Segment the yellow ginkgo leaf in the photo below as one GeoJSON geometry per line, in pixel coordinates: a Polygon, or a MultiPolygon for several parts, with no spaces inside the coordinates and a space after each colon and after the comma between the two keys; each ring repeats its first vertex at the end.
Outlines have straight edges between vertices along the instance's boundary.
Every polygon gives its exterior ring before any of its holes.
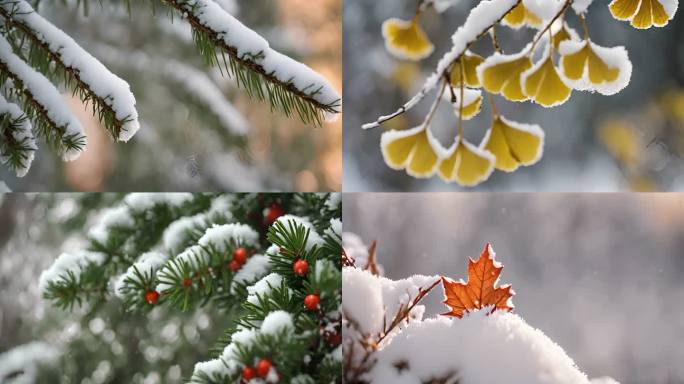
{"type": "Polygon", "coordinates": [[[481,85],[477,75],[477,68],[484,60],[481,56],[468,52],[467,52],[459,58],[459,60],[455,61],[452,67],[450,81],[453,87],[460,87],[462,78],[465,77],[465,85],[472,88],[479,88],[481,85]],[[462,76],[461,67],[461,61],[463,61],[463,71],[465,76],[462,76]]]}
{"type": "Polygon", "coordinates": [[[537,28],[541,26],[542,22],[541,18],[540,18],[524,6],[522,2],[517,5],[503,18],[502,23],[503,24],[512,28],[517,29],[525,25],[537,28]]]}
{"type": "Polygon", "coordinates": [[[482,64],[477,67],[478,77],[482,85],[488,92],[502,95],[507,99],[513,101],[524,101],[529,98],[522,92],[520,77],[523,72],[532,67],[532,63],[530,58],[527,54],[528,50],[526,46],[520,53],[512,55],[505,55],[497,53],[487,58],[482,64]]]}
{"type": "Polygon", "coordinates": [[[629,167],[633,166],[639,162],[642,154],[642,144],[636,132],[627,120],[614,119],[616,120],[610,120],[602,125],[598,133],[601,141],[607,149],[609,153],[617,159],[620,163],[629,167]]]}
{"type": "MultiPolygon", "coordinates": [[[[464,120],[469,120],[476,116],[481,110],[483,100],[482,93],[480,90],[465,88],[463,90],[463,98],[464,102],[462,111],[464,120]]],[[[458,88],[453,90],[453,93],[456,99],[452,100],[451,92],[445,92],[443,96],[452,103],[456,116],[459,116],[461,111],[460,94],[461,90],[458,88]]]]}
{"type": "Polygon", "coordinates": [[[542,157],[544,142],[544,133],[538,125],[531,125],[518,123],[508,120],[498,115],[494,120],[492,126],[483,140],[483,148],[487,151],[491,152],[496,158],[496,169],[508,172],[514,171],[521,165],[527,166],[536,163],[542,157]]]}
{"type": "Polygon", "coordinates": [[[639,29],[646,29],[655,25],[659,27],[665,26],[674,15],[677,7],[678,0],[614,0],[609,4],[609,8],[613,17],[619,20],[624,20],[629,21],[632,26],[639,29]]]}
{"type": "Polygon", "coordinates": [[[433,143],[434,139],[427,128],[423,126],[419,126],[411,129],[400,131],[392,130],[383,133],[381,139],[381,148],[384,159],[388,166],[398,170],[405,169],[409,175],[419,178],[424,178],[432,176],[435,172],[439,163],[440,157],[433,147],[433,143]]]}
{"type": "Polygon", "coordinates": [[[439,175],[444,181],[457,183],[464,186],[474,186],[488,179],[494,169],[495,158],[493,154],[485,150],[479,148],[458,137],[453,147],[448,150],[450,154],[441,163],[439,167],[439,175]]]}
{"type": "Polygon", "coordinates": [[[528,97],[537,103],[545,107],[553,107],[564,103],[570,96],[572,90],[563,82],[558,74],[549,50],[547,50],[547,54],[532,67],[526,71],[521,75],[521,79],[523,91],[528,97]]]}
{"type": "Polygon", "coordinates": [[[557,20],[552,26],[552,41],[554,49],[558,49],[561,42],[568,40],[579,40],[579,37],[575,30],[570,27],[563,20],[557,20]]]}
{"type": "Polygon", "coordinates": [[[395,18],[388,19],[382,25],[382,32],[387,50],[395,56],[402,59],[419,60],[428,56],[432,53],[434,46],[418,23],[418,18],[414,17],[413,19],[408,21],[395,18]]]}
{"type": "Polygon", "coordinates": [[[627,86],[631,77],[632,65],[628,57],[627,51],[622,47],[616,47],[608,48],[599,46],[588,40],[578,41],[572,41],[566,40],[561,43],[558,51],[561,56],[560,67],[562,80],[570,87],[579,90],[597,91],[602,94],[607,95],[615,94],[627,86]]]}

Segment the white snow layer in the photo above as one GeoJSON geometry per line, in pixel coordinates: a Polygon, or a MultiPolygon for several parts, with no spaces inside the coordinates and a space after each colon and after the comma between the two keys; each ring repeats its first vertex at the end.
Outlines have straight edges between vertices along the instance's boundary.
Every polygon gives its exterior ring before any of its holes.
{"type": "Polygon", "coordinates": [[[182,245],[187,237],[187,232],[198,226],[202,225],[206,219],[206,213],[201,213],[196,215],[182,217],[174,221],[165,229],[162,237],[164,246],[164,248],[172,254],[179,252],[182,245]]]}
{"type": "Polygon", "coordinates": [[[90,229],[89,233],[89,237],[103,244],[106,243],[108,238],[110,229],[115,228],[130,228],[134,226],[135,222],[128,207],[124,205],[106,209],[102,214],[97,224],[90,229]]]}
{"type": "MultiPolygon", "coordinates": [[[[37,147],[35,139],[32,132],[32,127],[28,119],[24,119],[15,130],[8,132],[15,142],[21,144],[26,150],[21,150],[25,159],[22,167],[15,170],[17,177],[21,177],[25,176],[29,169],[34,158],[37,147]]],[[[26,117],[17,105],[9,102],[0,94],[0,115],[4,114],[8,114],[12,120],[18,120],[26,117]]],[[[10,153],[0,153],[0,163],[8,164],[10,157],[10,153]]],[[[1,148],[7,148],[12,147],[6,143],[1,148]]],[[[4,137],[0,137],[0,143],[4,141],[4,137]]]]}
{"type": "Polygon", "coordinates": [[[247,287],[248,294],[247,301],[253,304],[258,304],[258,297],[263,297],[269,294],[275,288],[280,286],[283,280],[282,276],[276,273],[271,273],[262,278],[257,282],[251,286],[247,287]]]}
{"type": "Polygon", "coordinates": [[[586,12],[588,7],[590,6],[593,1],[594,0],[574,0],[572,4],[572,7],[574,11],[578,14],[582,14],[586,12]]]}
{"type": "Polygon", "coordinates": [[[214,225],[210,228],[206,230],[205,234],[199,239],[198,244],[201,246],[212,246],[220,252],[224,252],[235,243],[244,246],[253,246],[258,242],[259,236],[257,232],[249,226],[244,224],[225,224],[223,225],[214,225]]]}
{"type": "Polygon", "coordinates": [[[123,298],[125,295],[124,289],[126,280],[130,279],[134,281],[139,281],[135,272],[137,268],[138,273],[145,275],[149,273],[153,276],[162,265],[166,262],[167,258],[165,255],[157,252],[147,252],[140,256],[138,260],[128,268],[126,272],[119,277],[115,282],[114,291],[118,297],[123,298]]]}
{"type": "Polygon", "coordinates": [[[293,215],[287,214],[279,217],[276,221],[282,223],[285,227],[289,229],[290,224],[303,226],[305,230],[309,230],[309,235],[305,246],[306,250],[310,250],[314,245],[320,246],[324,244],[324,241],[311,223],[308,218],[293,215]]]}
{"type": "Polygon", "coordinates": [[[81,81],[88,85],[90,90],[112,108],[117,119],[121,121],[127,120],[122,125],[118,140],[126,142],[139,130],[139,124],[135,98],[130,89],[129,85],[122,79],[112,73],[96,59],[76,43],[72,38],[43,18],[24,0],[0,3],[8,12],[14,11],[13,18],[17,21],[29,27],[40,41],[44,43],[60,57],[60,61],[68,68],[75,70],[78,74],[81,81]]]}
{"type": "Polygon", "coordinates": [[[3,380],[8,379],[7,383],[13,383],[17,384],[22,383],[33,383],[37,382],[39,370],[38,365],[55,363],[59,356],[59,351],[54,347],[46,343],[33,341],[29,343],[18,346],[8,350],[0,354],[0,382],[6,382],[3,380]]]}
{"type": "MultiPolygon", "coordinates": [[[[80,137],[85,145],[86,136],[80,123],[75,116],[71,113],[62,96],[49,80],[31,67],[14,54],[10,45],[4,36],[0,35],[0,62],[4,65],[22,82],[23,86],[40,105],[44,108],[48,118],[54,123],[65,130],[64,134],[60,138],[62,141],[64,136],[69,136],[80,137]]],[[[64,161],[69,161],[75,160],[80,154],[82,150],[72,149],[68,149],[60,155],[64,161]]],[[[0,4],[0,6],[8,6],[6,5],[0,4]]]]}
{"type": "Polygon", "coordinates": [[[180,206],[194,199],[193,193],[130,193],[124,198],[124,202],[134,211],[144,211],[152,208],[157,205],[165,204],[171,206],[180,206]]]}
{"type": "Polygon", "coordinates": [[[57,280],[64,276],[69,272],[72,272],[78,278],[83,269],[91,264],[100,265],[105,261],[106,255],[101,253],[85,251],[80,251],[77,253],[62,253],[53,263],[49,268],[41,273],[39,280],[39,288],[42,293],[48,286],[49,282],[57,280]]]}
{"type": "MultiPolygon", "coordinates": [[[[340,96],[325,78],[307,66],[290,58],[270,48],[269,43],[258,34],[244,25],[234,17],[224,10],[218,4],[211,0],[190,0],[185,3],[186,10],[198,18],[201,24],[218,33],[219,38],[223,39],[227,45],[236,48],[238,57],[251,61],[263,67],[266,73],[271,73],[280,81],[284,83],[290,83],[302,92],[307,94],[320,103],[326,105],[339,104],[340,96]]],[[[338,105],[337,112],[342,109],[338,105]]]]}
{"type": "Polygon", "coordinates": [[[246,284],[255,282],[270,271],[269,260],[271,259],[267,256],[257,254],[250,257],[247,261],[238,271],[233,277],[231,288],[232,293],[233,292],[237,284],[246,284]]]}
{"type": "Polygon", "coordinates": [[[334,192],[329,195],[327,202],[326,200],[326,205],[328,209],[333,210],[337,209],[340,205],[342,201],[342,194],[338,192],[334,192]]]}
{"type": "Polygon", "coordinates": [[[378,363],[370,373],[371,381],[378,383],[392,382],[405,384],[412,383],[419,384],[435,377],[443,377],[454,373],[462,384],[500,383],[553,384],[590,384],[588,377],[577,368],[574,362],[561,347],[548,338],[543,332],[530,326],[517,315],[505,312],[496,312],[489,316],[486,311],[478,311],[460,319],[443,317],[410,323],[402,332],[396,335],[376,353],[378,363]],[[400,372],[393,364],[406,361],[408,368],[400,372]]]}
{"type": "Polygon", "coordinates": [[[289,333],[294,331],[294,322],[291,314],[285,311],[281,310],[277,310],[268,314],[264,319],[261,325],[260,330],[262,334],[266,334],[275,335],[280,333],[284,331],[289,333]]]}
{"type": "Polygon", "coordinates": [[[528,10],[543,20],[550,20],[560,12],[564,5],[565,0],[522,0],[522,2],[526,8],[528,10]]]}

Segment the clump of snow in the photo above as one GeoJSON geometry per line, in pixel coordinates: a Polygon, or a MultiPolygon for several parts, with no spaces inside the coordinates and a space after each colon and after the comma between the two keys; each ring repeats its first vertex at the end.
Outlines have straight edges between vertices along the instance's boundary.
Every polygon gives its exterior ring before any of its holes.
{"type": "Polygon", "coordinates": [[[266,334],[275,335],[280,333],[284,331],[290,334],[294,329],[294,321],[291,314],[287,312],[282,310],[278,310],[270,313],[265,317],[261,325],[260,330],[262,334],[266,334]]]}
{"type": "Polygon", "coordinates": [[[243,265],[233,277],[233,283],[232,281],[231,292],[238,284],[242,284],[242,285],[257,281],[259,279],[270,271],[269,258],[268,256],[258,254],[249,258],[245,264],[243,265]]]}
{"type": "Polygon", "coordinates": [[[329,197],[325,203],[328,209],[333,210],[337,209],[341,205],[342,199],[342,194],[337,192],[333,193],[330,193],[329,197]]]}
{"type": "Polygon", "coordinates": [[[586,13],[587,9],[591,4],[594,0],[574,0],[572,3],[572,7],[574,11],[578,14],[581,14],[586,13]]]}
{"type": "Polygon", "coordinates": [[[347,256],[354,260],[357,267],[361,268],[365,267],[368,262],[369,254],[368,249],[361,238],[357,235],[353,233],[347,232],[342,233],[342,245],[345,252],[347,256]]]}
{"type": "Polygon", "coordinates": [[[187,236],[187,232],[204,222],[207,214],[201,213],[196,215],[182,217],[174,221],[165,229],[162,237],[165,250],[166,249],[172,253],[176,253],[182,245],[187,236]]]}
{"type": "Polygon", "coordinates": [[[135,222],[128,207],[124,205],[121,205],[113,208],[108,208],[104,210],[97,224],[90,229],[89,234],[90,238],[102,244],[106,243],[108,239],[110,230],[116,228],[131,228],[135,226],[135,222]]]}
{"type": "Polygon", "coordinates": [[[212,217],[216,215],[219,215],[223,217],[227,220],[231,220],[233,218],[233,214],[230,210],[232,206],[235,196],[231,194],[225,194],[217,197],[212,200],[210,208],[208,214],[208,216],[212,217]]]}
{"type": "MultiPolygon", "coordinates": [[[[64,134],[58,137],[61,142],[65,142],[65,137],[74,137],[83,143],[85,148],[86,138],[85,133],[79,121],[71,112],[59,91],[50,82],[47,78],[27,64],[14,54],[10,45],[4,36],[0,36],[0,64],[7,67],[14,77],[20,80],[25,90],[29,92],[34,100],[42,106],[49,120],[59,127],[64,129],[64,134]]],[[[80,154],[82,149],[66,149],[66,147],[60,155],[64,161],[71,161],[76,159],[80,154]]],[[[0,3],[0,7],[7,7],[13,3],[0,3]]]]}
{"type": "Polygon", "coordinates": [[[38,381],[39,365],[50,364],[55,364],[59,356],[59,351],[54,347],[46,343],[33,341],[29,343],[18,346],[8,350],[0,354],[0,382],[4,382],[3,379],[8,379],[8,383],[34,383],[38,381]]]}
{"type": "Polygon", "coordinates": [[[19,123],[17,128],[7,132],[0,139],[0,143],[5,142],[5,136],[11,136],[14,142],[20,144],[19,148],[15,145],[13,146],[8,143],[0,144],[0,149],[6,149],[0,155],[0,162],[8,165],[10,158],[10,149],[16,150],[18,149],[24,159],[21,167],[14,170],[18,178],[25,176],[29,169],[34,158],[35,152],[37,148],[36,142],[32,132],[32,127],[29,121],[19,107],[15,104],[8,102],[0,93],[0,115],[7,114],[13,121],[25,120],[19,123]]]}
{"type": "Polygon", "coordinates": [[[326,232],[330,232],[338,236],[342,236],[342,222],[339,218],[334,218],[330,220],[330,226],[326,231],[326,232]]]}
{"type": "MultiPolygon", "coordinates": [[[[139,130],[138,114],[136,108],[136,102],[128,83],[111,72],[95,58],[77,44],[72,38],[43,18],[24,0],[9,2],[4,2],[0,4],[7,12],[14,12],[12,16],[14,21],[20,23],[30,29],[35,37],[49,47],[50,51],[57,55],[64,66],[78,73],[79,79],[87,85],[89,89],[110,107],[119,121],[124,121],[117,139],[126,142],[139,130]]],[[[5,48],[0,48],[1,52],[5,48]]]]}
{"type": "Polygon", "coordinates": [[[526,8],[528,10],[543,20],[549,20],[556,16],[564,6],[565,0],[523,0],[522,2],[526,8]]]}
{"type": "Polygon", "coordinates": [[[211,0],[192,0],[183,5],[187,12],[195,16],[201,24],[217,33],[219,38],[223,40],[227,45],[236,49],[238,58],[250,61],[263,68],[265,72],[270,74],[283,83],[290,83],[301,92],[308,95],[321,104],[335,106],[338,112],[341,108],[339,104],[340,96],[325,78],[307,66],[290,58],[270,48],[268,42],[258,34],[245,26],[234,17],[224,10],[218,4],[211,0]]]}
{"type": "Polygon", "coordinates": [[[139,281],[135,273],[136,269],[139,273],[144,275],[150,273],[154,276],[158,269],[162,267],[167,260],[167,256],[158,252],[148,252],[141,255],[137,261],[129,267],[126,272],[117,279],[114,286],[114,291],[117,296],[121,298],[125,297],[125,288],[126,280],[130,279],[134,281],[139,281]]]}
{"type": "Polygon", "coordinates": [[[210,228],[206,230],[205,234],[199,239],[198,244],[202,246],[212,246],[221,253],[225,251],[234,244],[239,244],[245,246],[252,246],[258,243],[259,236],[257,232],[249,226],[244,224],[234,224],[230,224],[218,225],[214,225],[210,228]]]}
{"type": "Polygon", "coordinates": [[[382,291],[380,280],[368,272],[354,268],[344,268],[342,278],[342,297],[344,298],[342,306],[342,310],[346,317],[354,322],[358,327],[359,333],[372,335],[382,332],[384,314],[382,291]]]}
{"type": "Polygon", "coordinates": [[[247,287],[248,294],[247,301],[253,304],[257,304],[259,296],[263,297],[269,294],[275,288],[281,286],[283,278],[280,274],[274,273],[270,273],[262,278],[254,284],[247,287]]]}
{"type": "Polygon", "coordinates": [[[371,381],[380,383],[384,382],[421,383],[436,377],[447,377],[455,374],[463,384],[494,383],[565,384],[590,384],[587,376],[578,369],[574,362],[563,349],[546,336],[543,332],[530,326],[518,315],[505,312],[496,312],[488,316],[486,310],[467,315],[461,319],[442,317],[411,323],[400,333],[394,336],[389,343],[383,345],[376,354],[377,364],[370,373],[371,381]],[[393,365],[403,361],[408,368],[400,371],[393,365]]]}
{"type": "Polygon", "coordinates": [[[194,198],[193,193],[129,193],[124,199],[125,204],[135,211],[143,211],[151,209],[155,206],[165,204],[171,206],[180,206],[193,200],[194,198]]]}
{"type": "Polygon", "coordinates": [[[228,374],[227,368],[223,360],[219,358],[207,361],[196,363],[194,367],[194,371],[190,382],[200,382],[200,373],[203,373],[211,378],[224,376],[228,374]]]}
{"type": "Polygon", "coordinates": [[[279,217],[276,221],[282,223],[286,228],[290,229],[290,223],[304,227],[305,230],[309,230],[308,238],[306,244],[306,250],[310,250],[314,245],[320,246],[324,244],[324,241],[316,231],[314,227],[311,223],[308,218],[293,215],[287,214],[279,217]]]}
{"type": "Polygon", "coordinates": [[[78,278],[83,270],[90,265],[102,265],[106,259],[106,255],[101,253],[86,251],[81,251],[77,253],[61,253],[49,268],[41,273],[39,280],[39,290],[44,293],[50,282],[58,280],[67,275],[68,272],[71,272],[78,278]]]}

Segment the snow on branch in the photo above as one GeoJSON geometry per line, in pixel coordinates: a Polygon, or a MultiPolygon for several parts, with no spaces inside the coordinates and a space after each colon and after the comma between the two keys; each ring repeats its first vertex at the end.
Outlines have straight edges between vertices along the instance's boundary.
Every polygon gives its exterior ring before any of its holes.
{"type": "Polygon", "coordinates": [[[225,68],[250,95],[262,100],[268,98],[271,105],[279,108],[288,116],[295,113],[306,123],[321,124],[324,118],[331,118],[341,112],[341,98],[325,78],[307,66],[271,48],[266,40],[232,16],[212,0],[166,0],[167,4],[181,13],[193,27],[193,37],[201,53],[210,64],[218,65],[222,59],[225,68]],[[221,55],[220,59],[216,52],[216,46],[220,49],[221,55]]]}
{"type": "Polygon", "coordinates": [[[46,54],[43,58],[33,58],[44,62],[54,62],[60,70],[68,74],[67,84],[73,84],[81,99],[92,103],[94,109],[98,116],[115,140],[127,141],[139,130],[138,114],[136,108],[136,102],[128,84],[123,80],[111,72],[95,58],[79,46],[72,38],[43,18],[24,0],[3,1],[0,5],[0,14],[7,25],[19,31],[30,40],[46,54]]]}
{"type": "MultiPolygon", "coordinates": [[[[78,157],[86,144],[86,137],[81,125],[74,115],[70,113],[69,109],[58,90],[43,75],[36,71],[14,54],[9,43],[4,37],[0,35],[0,80],[12,79],[16,89],[23,93],[25,100],[25,106],[33,118],[37,119],[35,127],[39,135],[43,137],[50,143],[56,146],[60,154],[64,160],[72,160],[78,157]]],[[[0,4],[0,9],[5,6],[0,4]]]]}
{"type": "Polygon", "coordinates": [[[10,103],[0,94],[0,162],[4,163],[15,172],[18,177],[22,177],[26,175],[34,158],[34,153],[37,149],[34,136],[31,130],[32,128],[28,118],[17,105],[10,103]]]}
{"type": "Polygon", "coordinates": [[[218,119],[222,127],[231,134],[239,136],[245,136],[250,129],[250,125],[245,118],[227,99],[221,90],[207,75],[191,66],[169,58],[155,58],[142,51],[123,51],[111,46],[101,44],[96,47],[95,51],[104,61],[117,66],[128,67],[140,71],[152,68],[179,85],[211,111],[218,119]]]}

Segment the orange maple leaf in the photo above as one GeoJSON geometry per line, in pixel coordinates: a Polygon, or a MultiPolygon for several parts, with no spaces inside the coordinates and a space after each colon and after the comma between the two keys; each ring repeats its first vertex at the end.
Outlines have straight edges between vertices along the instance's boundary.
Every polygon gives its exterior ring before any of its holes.
{"type": "Polygon", "coordinates": [[[492,311],[497,310],[511,311],[514,307],[511,298],[515,293],[509,284],[498,287],[496,286],[503,267],[500,263],[495,261],[495,253],[488,242],[477,261],[469,257],[468,270],[468,282],[456,281],[443,277],[442,280],[446,297],[443,303],[452,308],[451,312],[445,313],[443,315],[461,318],[464,313],[492,306],[492,311]]]}

